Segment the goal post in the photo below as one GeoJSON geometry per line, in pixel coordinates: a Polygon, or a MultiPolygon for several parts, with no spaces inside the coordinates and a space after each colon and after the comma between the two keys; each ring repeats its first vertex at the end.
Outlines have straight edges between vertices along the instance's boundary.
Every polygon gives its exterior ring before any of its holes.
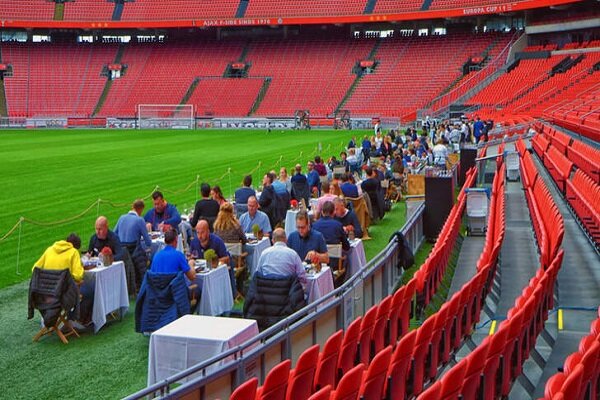
{"type": "Polygon", "coordinates": [[[137,125],[138,129],[195,129],[195,106],[191,104],[139,104],[137,107],[137,125]]]}

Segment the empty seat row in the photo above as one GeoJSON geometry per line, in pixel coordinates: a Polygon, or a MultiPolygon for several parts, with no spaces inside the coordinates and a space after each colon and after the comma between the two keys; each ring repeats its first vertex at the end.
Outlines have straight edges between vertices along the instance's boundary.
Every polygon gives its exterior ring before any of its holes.
{"type": "Polygon", "coordinates": [[[572,180],[567,181],[566,195],[566,199],[577,215],[579,219],[598,247],[600,244],[600,204],[598,200],[600,197],[600,185],[596,183],[580,169],[575,172],[572,180]]]}
{"type": "Polygon", "coordinates": [[[563,367],[563,372],[558,372],[547,380],[545,388],[544,398],[539,400],[588,400],[597,399],[600,395],[600,307],[598,317],[593,321],[590,328],[590,334],[585,336],[580,340],[578,350],[567,357],[563,367]]]}
{"type": "Polygon", "coordinates": [[[566,190],[566,183],[570,177],[571,171],[573,168],[573,162],[571,161],[555,147],[551,145],[547,151],[544,158],[544,165],[552,177],[562,194],[565,194],[566,190]]]}

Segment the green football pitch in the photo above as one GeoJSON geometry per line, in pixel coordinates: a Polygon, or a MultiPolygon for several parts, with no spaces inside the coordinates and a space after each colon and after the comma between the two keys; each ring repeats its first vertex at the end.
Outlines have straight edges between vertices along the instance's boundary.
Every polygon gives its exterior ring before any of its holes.
{"type": "MultiPolygon", "coordinates": [[[[150,193],[158,186],[168,201],[177,205],[180,211],[192,208],[198,196],[198,187],[201,182],[220,185],[226,196],[231,195],[246,174],[252,173],[255,185],[260,185],[265,172],[284,166],[289,169],[298,162],[305,168],[308,160],[319,154],[326,158],[340,153],[352,135],[360,136],[371,131],[273,131],[220,130],[190,131],[27,130],[23,131],[0,131],[0,157],[3,177],[0,220],[0,362],[3,386],[0,398],[121,398],[146,386],[148,338],[134,332],[133,301],[123,321],[109,323],[96,335],[87,333],[64,346],[55,336],[43,338],[38,344],[30,341],[39,327],[39,316],[27,321],[27,287],[32,265],[46,247],[73,231],[80,233],[84,247],[94,230],[94,222],[98,215],[106,215],[113,227],[118,216],[126,212],[134,198],[143,197],[151,207],[150,193]]],[[[390,234],[404,224],[404,203],[398,203],[382,221],[369,230],[373,239],[364,243],[368,260],[384,247],[390,234]]]]}

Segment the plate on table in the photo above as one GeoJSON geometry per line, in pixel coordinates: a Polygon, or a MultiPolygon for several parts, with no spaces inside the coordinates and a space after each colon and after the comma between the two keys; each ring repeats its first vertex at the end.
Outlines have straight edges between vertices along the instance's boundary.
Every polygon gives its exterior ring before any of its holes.
{"type": "Polygon", "coordinates": [[[163,236],[162,232],[158,231],[153,231],[149,233],[149,237],[150,236],[152,240],[156,240],[162,238],[163,236]]]}
{"type": "Polygon", "coordinates": [[[198,259],[194,261],[194,265],[196,272],[201,273],[206,273],[209,271],[206,260],[204,259],[198,259]]]}
{"type": "Polygon", "coordinates": [[[93,269],[97,267],[99,262],[98,257],[82,257],[81,260],[83,266],[85,270],[93,269]]]}

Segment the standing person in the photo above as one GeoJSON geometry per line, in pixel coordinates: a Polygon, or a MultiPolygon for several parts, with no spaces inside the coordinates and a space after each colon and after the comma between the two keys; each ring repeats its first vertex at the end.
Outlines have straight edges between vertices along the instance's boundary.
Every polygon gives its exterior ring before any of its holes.
{"type": "Polygon", "coordinates": [[[433,147],[432,151],[433,153],[434,165],[444,170],[446,169],[446,163],[448,156],[448,150],[444,143],[443,139],[438,139],[437,144],[433,147]]]}
{"type": "Polygon", "coordinates": [[[371,148],[371,142],[366,134],[363,138],[361,146],[362,146],[363,163],[367,162],[370,156],[371,148]]]}
{"type": "Polygon", "coordinates": [[[260,196],[259,201],[260,206],[262,210],[266,213],[269,218],[270,223],[271,227],[275,227],[281,220],[278,211],[278,204],[279,204],[277,195],[273,186],[273,183],[275,179],[275,174],[268,172],[270,173],[265,174],[263,180],[263,190],[260,196]]]}
{"type": "Polygon", "coordinates": [[[149,252],[152,243],[147,231],[144,220],[141,215],[145,206],[143,200],[138,199],[133,202],[132,208],[128,213],[123,215],[118,219],[115,230],[121,244],[130,255],[134,268],[134,275],[136,291],[139,291],[143,278],[147,268],[148,258],[146,248],[149,252]]]}
{"type": "Polygon", "coordinates": [[[152,195],[153,203],[154,207],[145,214],[144,219],[146,221],[147,229],[153,231],[161,231],[165,232],[171,229],[178,231],[178,227],[181,222],[181,217],[176,207],[165,200],[163,194],[159,191],[155,191],[152,195]]]}
{"type": "Polygon", "coordinates": [[[362,191],[368,194],[370,200],[373,213],[373,217],[377,220],[383,218],[384,214],[383,203],[383,196],[381,193],[381,186],[377,170],[370,166],[368,166],[365,171],[367,177],[361,184],[362,191]]]}
{"type": "Polygon", "coordinates": [[[476,145],[481,140],[481,136],[483,135],[484,128],[484,124],[481,120],[479,116],[477,116],[473,127],[473,131],[476,145]]]}
{"type": "Polygon", "coordinates": [[[248,198],[252,196],[256,197],[256,193],[254,189],[252,189],[252,175],[246,175],[243,180],[243,186],[237,189],[234,196],[236,204],[247,204],[248,198]]]}
{"type": "Polygon", "coordinates": [[[347,146],[348,149],[352,148],[356,148],[357,143],[356,140],[356,136],[352,136],[352,137],[347,146]]]}
{"type": "Polygon", "coordinates": [[[123,260],[123,249],[118,236],[108,228],[108,220],[104,215],[97,218],[95,225],[95,234],[92,235],[89,242],[87,253],[90,256],[98,256],[102,251],[104,247],[109,247],[114,257],[114,261],[119,261],[123,260]]]}
{"type": "Polygon", "coordinates": [[[309,188],[311,194],[318,196],[320,191],[320,180],[318,172],[315,169],[315,165],[313,161],[309,161],[307,164],[308,171],[307,176],[307,181],[309,188]]]}
{"type": "Polygon", "coordinates": [[[219,203],[214,199],[210,197],[211,193],[210,185],[206,183],[202,183],[200,187],[201,196],[200,200],[196,202],[193,215],[190,224],[194,229],[200,219],[204,219],[209,222],[209,226],[212,232],[214,222],[218,214],[219,210],[219,203]]]}
{"type": "Polygon", "coordinates": [[[291,180],[288,175],[287,169],[285,167],[281,167],[280,169],[278,181],[284,184],[286,189],[288,193],[291,193],[292,187],[291,180]]]}

